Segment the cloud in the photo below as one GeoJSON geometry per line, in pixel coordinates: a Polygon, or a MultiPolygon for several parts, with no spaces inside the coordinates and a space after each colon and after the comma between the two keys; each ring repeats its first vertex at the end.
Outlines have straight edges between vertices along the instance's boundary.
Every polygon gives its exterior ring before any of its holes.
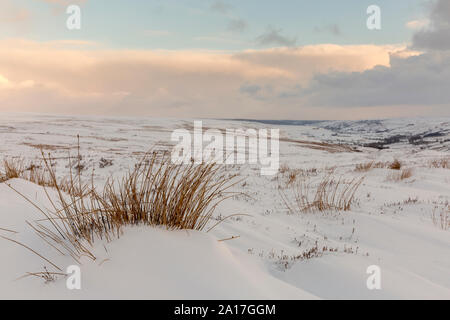
{"type": "Polygon", "coordinates": [[[413,47],[420,49],[443,50],[450,50],[450,1],[446,0],[436,0],[431,10],[428,27],[416,33],[413,38],[413,47]]]}
{"type": "Polygon", "coordinates": [[[54,15],[58,15],[64,12],[70,5],[74,5],[83,6],[86,4],[88,0],[36,0],[45,3],[50,7],[51,11],[54,15]]]}
{"type": "Polygon", "coordinates": [[[265,30],[267,31],[255,39],[260,46],[280,46],[291,47],[296,45],[297,39],[295,38],[289,38],[285,36],[282,35],[282,30],[280,29],[275,29],[274,27],[270,26],[265,30]]]}
{"type": "Polygon", "coordinates": [[[0,14],[0,18],[1,22],[6,23],[20,23],[25,22],[29,20],[31,16],[31,12],[28,10],[24,8],[11,8],[8,10],[3,10],[0,14]]]}
{"type": "Polygon", "coordinates": [[[248,25],[246,21],[242,19],[238,18],[234,18],[229,21],[228,28],[229,31],[243,33],[241,32],[245,32],[248,27],[248,25]]]}
{"type": "Polygon", "coordinates": [[[421,19],[419,20],[413,20],[406,23],[405,26],[410,29],[415,30],[419,30],[424,29],[424,28],[429,26],[430,25],[430,21],[427,19],[421,19]]]}
{"type": "Polygon", "coordinates": [[[222,33],[224,34],[215,35],[197,36],[192,39],[195,41],[207,42],[214,43],[219,43],[223,45],[224,43],[233,44],[240,44],[241,42],[235,38],[232,37],[228,34],[226,34],[222,33]]]}
{"type": "MultiPolygon", "coordinates": [[[[78,41],[62,42],[39,42],[17,39],[13,40],[0,40],[0,111],[24,111],[68,113],[168,116],[183,117],[288,117],[304,117],[299,99],[279,98],[279,94],[299,85],[305,87],[318,73],[337,72],[346,70],[361,71],[372,68],[376,65],[389,65],[389,52],[400,49],[393,46],[347,46],[327,45],[242,51],[237,53],[214,51],[115,50],[105,50],[102,46],[78,41]]],[[[315,117],[321,116],[312,112],[308,116],[315,117]]]]}
{"type": "Polygon", "coordinates": [[[254,96],[261,91],[262,87],[258,85],[251,85],[247,84],[242,86],[238,90],[242,93],[248,94],[254,96]]]}
{"type": "Polygon", "coordinates": [[[256,65],[273,66],[288,73],[289,79],[293,79],[299,84],[306,85],[314,74],[341,71],[355,72],[370,69],[378,65],[389,66],[390,60],[389,53],[402,51],[405,47],[401,46],[350,45],[344,46],[327,44],[329,45],[314,45],[291,48],[277,48],[258,50],[249,50],[235,54],[234,58],[256,65]]]}
{"type": "Polygon", "coordinates": [[[326,32],[336,36],[341,35],[341,31],[339,25],[335,24],[331,24],[324,27],[315,27],[314,30],[316,32],[323,33],[321,32],[326,32]]]}
{"type": "Polygon", "coordinates": [[[0,86],[5,86],[9,85],[9,80],[5,77],[0,74],[0,86]]]}
{"type": "Polygon", "coordinates": [[[0,26],[5,27],[12,26],[16,31],[20,31],[30,22],[32,15],[31,11],[26,8],[20,7],[16,5],[13,1],[9,0],[2,0],[2,2],[0,5],[0,26]]]}
{"type": "Polygon", "coordinates": [[[409,109],[421,108],[425,115],[433,110],[446,110],[446,114],[450,114],[450,92],[447,87],[450,82],[450,50],[450,17],[450,1],[434,1],[428,25],[424,20],[411,21],[407,26],[420,30],[415,33],[413,40],[413,47],[426,50],[422,52],[414,52],[410,51],[391,53],[389,65],[378,66],[364,71],[353,71],[349,70],[316,74],[307,85],[293,87],[280,94],[280,98],[301,100],[303,104],[331,109],[348,108],[403,108],[406,115],[409,109]]]}
{"type": "Polygon", "coordinates": [[[212,3],[210,7],[210,10],[225,16],[229,19],[227,29],[232,32],[243,33],[248,27],[248,23],[244,19],[237,17],[232,13],[233,9],[234,8],[230,5],[224,2],[219,0],[212,3]]]}
{"type": "Polygon", "coordinates": [[[222,13],[220,14],[225,14],[231,11],[232,10],[232,6],[224,2],[219,0],[220,1],[215,1],[211,4],[210,9],[215,12],[222,13]]]}
{"type": "Polygon", "coordinates": [[[362,72],[344,73],[340,72],[315,76],[310,85],[306,88],[301,90],[298,95],[307,100],[309,104],[319,106],[346,107],[364,107],[401,105],[406,106],[435,105],[445,105],[450,106],[450,92],[447,87],[450,82],[450,53],[442,52],[432,52],[406,58],[391,55],[391,67],[381,66],[362,72]]]}
{"type": "Polygon", "coordinates": [[[38,0],[52,5],[59,6],[68,6],[74,4],[83,4],[87,2],[87,0],[38,0]]]}

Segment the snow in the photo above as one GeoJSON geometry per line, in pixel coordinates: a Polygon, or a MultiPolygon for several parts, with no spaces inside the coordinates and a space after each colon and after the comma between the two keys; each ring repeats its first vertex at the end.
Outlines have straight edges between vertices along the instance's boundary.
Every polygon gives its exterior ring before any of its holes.
{"type": "MultiPolygon", "coordinates": [[[[236,190],[245,192],[248,196],[236,196],[221,204],[215,214],[217,219],[236,213],[247,214],[227,219],[210,232],[172,231],[147,227],[130,227],[125,229],[123,236],[110,242],[96,241],[93,249],[98,260],[82,259],[82,290],[67,290],[64,277],[48,283],[33,277],[16,280],[27,272],[40,272],[47,263],[26,249],[10,241],[0,238],[0,298],[70,298],[221,299],[450,299],[450,230],[443,230],[433,220],[433,213],[445,212],[450,200],[450,169],[430,168],[429,160],[449,157],[450,119],[398,119],[367,122],[322,122],[300,125],[266,124],[257,122],[222,120],[204,120],[204,128],[280,128],[280,137],[289,139],[280,141],[280,163],[292,169],[316,169],[318,173],[309,178],[317,183],[329,168],[334,168],[336,176],[355,177],[366,176],[357,194],[358,201],[349,212],[298,213],[290,214],[281,198],[280,191],[291,194],[283,176],[260,176],[258,167],[246,165],[226,168],[232,173],[238,173],[246,182],[236,186],[236,190]],[[388,162],[398,158],[406,168],[413,168],[413,176],[403,181],[393,181],[387,178],[393,171],[387,168],[375,168],[367,172],[355,172],[355,164],[370,162],[388,162]],[[405,139],[384,150],[365,148],[363,144],[398,135],[410,136],[441,131],[442,136],[430,138],[427,144],[411,145],[405,139]],[[360,151],[334,153],[313,149],[297,140],[334,143],[347,143],[360,151]],[[368,290],[366,268],[374,264],[381,268],[381,290],[368,290]],[[338,249],[307,259],[293,258],[317,246],[338,249]],[[219,241],[233,236],[238,238],[228,241],[219,241]]],[[[40,155],[37,145],[44,145],[53,156],[57,173],[63,176],[68,173],[67,159],[68,151],[75,157],[77,137],[79,133],[86,179],[92,174],[100,185],[111,175],[120,177],[152,146],[166,150],[171,146],[170,133],[176,128],[193,126],[193,119],[118,118],[84,117],[31,114],[0,114],[1,156],[20,157],[38,163],[40,155]],[[100,158],[112,159],[112,165],[100,169],[100,158]]],[[[24,243],[64,269],[75,262],[70,257],[62,256],[38,237],[25,222],[43,218],[34,207],[3,183],[0,187],[0,235],[24,243]]],[[[44,207],[51,207],[42,188],[24,180],[15,179],[7,183],[44,207]]]]}
{"type": "MultiPolygon", "coordinates": [[[[0,277],[1,288],[0,299],[23,298],[35,298],[116,299],[225,299],[231,297],[239,299],[314,299],[314,296],[277,279],[265,272],[260,263],[251,259],[239,252],[234,252],[228,246],[211,235],[196,231],[168,231],[160,228],[138,227],[130,227],[124,230],[124,237],[110,243],[96,243],[93,250],[98,260],[92,261],[83,257],[82,276],[82,290],[67,291],[64,280],[46,285],[39,279],[27,279],[11,281],[28,272],[41,271],[43,262],[27,250],[21,249],[15,243],[2,241],[1,248],[4,257],[0,277]]],[[[3,213],[0,217],[0,224],[19,233],[13,234],[4,231],[0,234],[23,243],[55,262],[59,266],[68,266],[75,263],[68,257],[62,257],[38,239],[30,229],[24,226],[24,219],[37,218],[29,213],[34,212],[21,196],[2,184],[0,188],[0,204],[3,213]]],[[[40,187],[22,180],[10,180],[10,184],[13,188],[22,190],[25,196],[43,200],[43,191],[40,187]]]]}

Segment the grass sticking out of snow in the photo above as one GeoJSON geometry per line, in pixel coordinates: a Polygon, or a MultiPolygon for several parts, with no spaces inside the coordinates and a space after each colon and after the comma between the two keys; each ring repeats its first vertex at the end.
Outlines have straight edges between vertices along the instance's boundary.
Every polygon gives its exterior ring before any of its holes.
{"type": "Polygon", "coordinates": [[[412,177],[414,172],[412,168],[407,168],[399,171],[395,171],[389,174],[387,178],[388,181],[398,182],[401,181],[408,179],[412,177]]]}
{"type": "Polygon", "coordinates": [[[432,215],[432,220],[435,226],[438,226],[440,229],[445,230],[450,230],[450,205],[446,206],[442,207],[444,208],[437,208],[439,207],[434,208],[432,215]]]}
{"type": "Polygon", "coordinates": [[[402,168],[402,164],[399,160],[395,159],[394,160],[389,166],[389,169],[396,170],[400,170],[402,168]]]}
{"type": "MultiPolygon", "coordinates": [[[[46,191],[47,196],[53,208],[52,210],[44,210],[17,190],[10,186],[15,191],[35,206],[43,216],[42,220],[28,223],[41,238],[61,253],[71,256],[79,263],[81,257],[86,256],[94,260],[96,258],[90,249],[97,238],[109,240],[120,235],[124,226],[133,225],[162,226],[169,230],[186,229],[203,230],[211,218],[218,204],[235,194],[227,191],[236,184],[236,175],[226,174],[221,167],[213,163],[179,165],[171,163],[169,155],[154,152],[145,156],[141,162],[120,181],[109,179],[101,193],[96,190],[94,181],[89,185],[81,182],[80,169],[76,177],[72,174],[62,183],[57,178],[48,158],[42,153],[45,169],[49,176],[46,185],[54,186],[57,200],[46,191]]],[[[69,163],[70,169],[73,163],[69,163]]]]}
{"type": "Polygon", "coordinates": [[[341,177],[337,179],[331,174],[327,174],[316,186],[307,178],[299,180],[296,184],[291,187],[293,194],[293,201],[289,200],[285,193],[282,192],[282,196],[285,204],[291,213],[323,212],[326,211],[349,211],[355,200],[355,195],[364,180],[364,177],[348,179],[347,180],[341,177]]]}
{"type": "Polygon", "coordinates": [[[22,174],[24,170],[24,163],[22,159],[18,158],[10,158],[12,159],[5,158],[3,161],[4,172],[3,176],[3,180],[5,181],[10,179],[19,178],[22,174]]]}
{"type": "Polygon", "coordinates": [[[429,165],[430,165],[431,168],[437,168],[450,169],[450,157],[442,157],[444,158],[439,158],[431,160],[429,165]]]}

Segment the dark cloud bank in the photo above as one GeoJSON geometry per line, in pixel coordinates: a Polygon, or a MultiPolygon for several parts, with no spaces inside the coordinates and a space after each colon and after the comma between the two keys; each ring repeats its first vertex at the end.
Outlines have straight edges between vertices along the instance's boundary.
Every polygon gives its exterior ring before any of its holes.
{"type": "Polygon", "coordinates": [[[406,58],[391,55],[391,67],[379,67],[360,73],[335,73],[316,76],[309,87],[296,92],[299,97],[305,98],[311,105],[320,106],[351,107],[403,105],[407,106],[422,105],[442,105],[450,107],[450,0],[438,0],[433,2],[430,18],[430,26],[416,33],[413,38],[412,48],[422,50],[423,54],[406,58]]]}

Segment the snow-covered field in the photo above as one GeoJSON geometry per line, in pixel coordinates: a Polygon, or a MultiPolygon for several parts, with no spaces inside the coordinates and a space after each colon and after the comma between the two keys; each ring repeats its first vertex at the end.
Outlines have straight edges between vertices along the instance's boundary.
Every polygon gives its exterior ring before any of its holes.
{"type": "MultiPolygon", "coordinates": [[[[12,241],[0,238],[0,298],[77,298],[210,299],[383,299],[450,299],[450,169],[432,166],[434,160],[450,159],[450,118],[444,119],[406,119],[346,122],[332,121],[292,125],[248,121],[203,120],[204,128],[280,128],[280,173],[274,176],[261,176],[258,165],[227,166],[230,174],[237,173],[244,180],[235,187],[236,191],[246,193],[223,202],[215,211],[213,225],[221,218],[234,214],[243,214],[226,220],[209,232],[187,231],[171,231],[147,227],[128,227],[121,238],[110,242],[96,241],[93,249],[98,260],[82,259],[82,290],[68,290],[63,276],[49,282],[33,277],[15,280],[28,272],[39,272],[49,265],[27,249],[12,241]],[[330,211],[309,213],[289,212],[284,199],[292,200],[296,181],[305,179],[314,185],[331,172],[335,178],[365,178],[356,195],[356,200],[350,211],[330,211]],[[367,286],[367,268],[373,265],[379,266],[381,271],[381,290],[369,290],[367,286]],[[404,168],[411,169],[411,176],[396,180],[397,171],[387,166],[397,158],[404,168]],[[355,170],[358,164],[374,163],[374,169],[355,170]]],[[[0,159],[19,157],[29,162],[39,163],[41,148],[50,153],[58,176],[68,175],[68,154],[77,155],[77,135],[79,135],[85,179],[92,177],[100,186],[110,176],[121,177],[151,148],[171,150],[171,132],[177,128],[192,128],[193,120],[140,118],[83,117],[31,114],[0,114],[0,159]]],[[[0,235],[27,245],[38,253],[61,266],[73,265],[74,261],[68,256],[63,256],[39,238],[26,222],[42,218],[38,210],[4,183],[0,183],[0,235]]],[[[51,207],[43,188],[21,179],[12,179],[6,183],[43,207],[51,207]]]]}

